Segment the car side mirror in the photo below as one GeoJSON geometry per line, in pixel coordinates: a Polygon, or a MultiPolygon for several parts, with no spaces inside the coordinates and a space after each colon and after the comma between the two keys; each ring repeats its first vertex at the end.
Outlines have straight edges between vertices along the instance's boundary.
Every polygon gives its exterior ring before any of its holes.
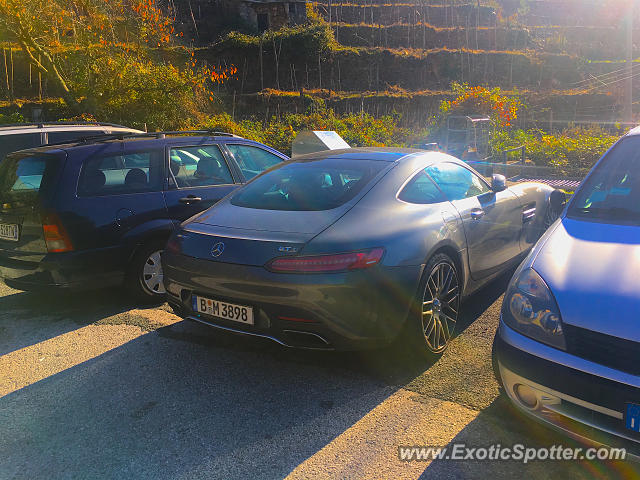
{"type": "Polygon", "coordinates": [[[549,198],[549,202],[552,209],[556,212],[560,212],[564,207],[567,201],[567,194],[561,190],[555,189],[557,190],[552,191],[549,198]]]}
{"type": "Polygon", "coordinates": [[[504,175],[497,174],[493,174],[492,177],[491,187],[492,191],[496,192],[500,192],[505,190],[507,188],[506,183],[506,179],[504,175]]]}

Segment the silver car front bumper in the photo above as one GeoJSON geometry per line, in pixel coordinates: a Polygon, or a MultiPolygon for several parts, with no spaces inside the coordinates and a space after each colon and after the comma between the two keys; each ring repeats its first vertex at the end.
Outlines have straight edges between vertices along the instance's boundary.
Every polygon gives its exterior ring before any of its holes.
{"type": "Polygon", "coordinates": [[[640,461],[640,435],[626,428],[624,421],[624,401],[616,402],[621,408],[612,408],[598,403],[597,398],[586,399],[580,387],[582,381],[586,392],[590,378],[595,382],[615,382],[628,391],[638,391],[639,378],[601,366],[540,343],[516,332],[501,322],[496,345],[496,351],[499,371],[505,391],[513,404],[526,414],[581,442],[593,445],[605,445],[627,449],[627,457],[640,461]],[[556,375],[556,388],[550,387],[544,379],[556,375]],[[563,377],[567,377],[567,388],[558,388],[563,377]],[[529,366],[525,374],[520,367],[524,362],[529,366]],[[521,357],[522,362],[513,361],[521,357]]]}

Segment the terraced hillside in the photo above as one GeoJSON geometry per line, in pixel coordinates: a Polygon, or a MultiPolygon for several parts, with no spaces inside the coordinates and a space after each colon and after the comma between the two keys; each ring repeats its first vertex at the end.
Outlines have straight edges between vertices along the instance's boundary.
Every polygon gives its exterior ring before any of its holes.
{"type": "MultiPolygon", "coordinates": [[[[605,8],[606,0],[530,0],[525,11],[516,0],[459,2],[449,0],[385,2],[374,0],[323,1],[315,3],[315,9],[329,27],[329,39],[318,40],[324,34],[319,26],[312,32],[288,31],[261,38],[232,36],[199,50],[200,58],[213,62],[232,63],[240,67],[240,77],[226,86],[234,97],[236,111],[247,114],[258,108],[266,113],[305,109],[306,103],[299,91],[305,88],[305,95],[321,97],[339,111],[364,111],[374,114],[401,112],[408,124],[424,121],[454,81],[495,86],[524,95],[532,106],[521,120],[527,124],[545,122],[614,122],[619,120],[623,68],[625,32],[619,9],[605,8]]],[[[633,52],[640,55],[640,42],[633,52]]]]}
{"type": "MultiPolygon", "coordinates": [[[[403,113],[403,123],[410,125],[423,123],[447,94],[453,81],[502,87],[506,91],[524,96],[530,107],[518,120],[528,126],[557,122],[561,125],[571,122],[614,122],[620,119],[623,81],[626,77],[623,61],[626,32],[622,20],[621,0],[415,0],[321,0],[310,5],[311,16],[316,18],[312,25],[259,34],[253,32],[224,34],[224,30],[237,25],[221,25],[210,0],[174,0],[178,13],[182,12],[184,32],[192,31],[191,42],[200,43],[195,56],[201,61],[216,65],[234,65],[238,67],[238,75],[217,92],[226,109],[237,115],[269,116],[274,113],[305,110],[314,98],[320,98],[339,112],[363,111],[377,115],[394,112],[403,113]],[[210,37],[218,40],[202,42],[210,37]]],[[[10,74],[30,80],[15,85],[15,95],[32,99],[44,88],[45,96],[56,96],[55,91],[39,84],[32,77],[18,50],[10,74]]],[[[633,56],[640,57],[640,42],[636,43],[633,56]]],[[[636,23],[640,28],[640,12],[638,8],[636,23]]]]}

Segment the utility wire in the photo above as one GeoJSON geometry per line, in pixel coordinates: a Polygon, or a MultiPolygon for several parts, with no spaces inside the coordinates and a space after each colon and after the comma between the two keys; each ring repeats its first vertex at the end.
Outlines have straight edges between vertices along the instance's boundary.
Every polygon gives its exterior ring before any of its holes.
{"type": "MultiPolygon", "coordinates": [[[[577,86],[582,84],[586,84],[595,81],[603,81],[611,80],[616,77],[626,74],[627,68],[625,68],[617,70],[604,74],[596,76],[592,75],[591,74],[590,78],[569,84],[569,86],[577,86]]],[[[639,64],[634,64],[631,68],[639,67],[639,64]]]]}

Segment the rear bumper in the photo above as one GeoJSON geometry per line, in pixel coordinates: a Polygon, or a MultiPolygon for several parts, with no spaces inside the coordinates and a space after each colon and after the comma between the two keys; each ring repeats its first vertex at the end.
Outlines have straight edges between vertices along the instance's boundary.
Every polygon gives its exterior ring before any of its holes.
{"type": "Polygon", "coordinates": [[[230,264],[199,259],[164,252],[163,267],[168,300],[178,315],[234,332],[265,337],[287,346],[310,348],[356,349],[379,345],[395,338],[402,328],[413,300],[422,271],[422,267],[375,267],[365,270],[334,274],[279,274],[271,272],[262,267],[230,264]],[[254,308],[255,325],[250,326],[211,317],[205,318],[193,311],[191,304],[192,293],[254,308]]]}
{"type": "Polygon", "coordinates": [[[85,289],[100,288],[121,284],[124,278],[124,265],[126,261],[125,252],[118,248],[87,250],[74,252],[49,254],[38,256],[17,256],[12,253],[0,250],[0,277],[11,287],[23,290],[36,290],[46,288],[85,289]]]}
{"type": "Polygon", "coordinates": [[[640,378],[593,363],[539,343],[516,332],[501,321],[495,342],[495,351],[503,385],[511,401],[523,412],[582,442],[626,449],[628,457],[640,459],[640,434],[626,428],[624,418],[626,403],[640,403],[640,378]],[[522,397],[522,391],[528,391],[528,397],[522,397]]]}

